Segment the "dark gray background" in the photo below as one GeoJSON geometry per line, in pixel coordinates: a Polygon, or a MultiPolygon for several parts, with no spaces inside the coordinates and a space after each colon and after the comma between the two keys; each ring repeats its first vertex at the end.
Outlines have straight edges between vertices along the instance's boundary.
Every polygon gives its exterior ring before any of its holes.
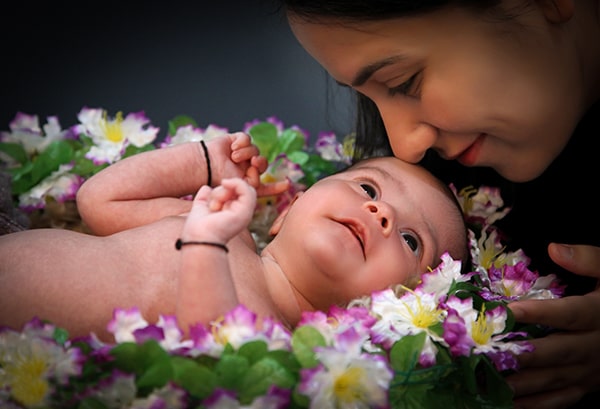
{"type": "Polygon", "coordinates": [[[307,130],[313,138],[320,130],[331,130],[341,135],[351,130],[353,104],[346,90],[337,86],[297,42],[284,18],[267,0],[235,0],[186,2],[175,0],[163,2],[104,1],[99,3],[22,2],[5,5],[0,26],[0,79],[0,129],[5,130],[18,111],[38,115],[43,123],[48,115],[57,115],[63,128],[77,123],[76,115],[83,106],[105,108],[112,117],[118,110],[124,113],[144,111],[154,126],[161,127],[160,138],[166,134],[168,120],[179,114],[191,115],[202,128],[212,123],[238,131],[246,121],[276,115],[288,126],[296,124],[307,130]]]}

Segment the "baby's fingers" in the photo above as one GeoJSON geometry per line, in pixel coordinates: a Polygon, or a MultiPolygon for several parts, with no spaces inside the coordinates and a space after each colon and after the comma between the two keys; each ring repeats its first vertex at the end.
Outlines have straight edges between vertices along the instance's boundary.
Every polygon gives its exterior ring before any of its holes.
{"type": "Polygon", "coordinates": [[[194,198],[194,202],[207,202],[210,196],[212,189],[212,188],[206,185],[203,185],[198,191],[195,197],[194,198]]]}
{"type": "Polygon", "coordinates": [[[235,199],[237,195],[236,196],[235,190],[230,188],[223,185],[219,185],[213,189],[208,200],[208,207],[211,212],[214,212],[222,210],[226,203],[230,201],[235,199]]]}
{"type": "Polygon", "coordinates": [[[251,161],[254,157],[258,157],[259,153],[258,148],[254,145],[247,146],[235,149],[232,147],[231,158],[234,163],[241,163],[247,161],[251,161]]]}

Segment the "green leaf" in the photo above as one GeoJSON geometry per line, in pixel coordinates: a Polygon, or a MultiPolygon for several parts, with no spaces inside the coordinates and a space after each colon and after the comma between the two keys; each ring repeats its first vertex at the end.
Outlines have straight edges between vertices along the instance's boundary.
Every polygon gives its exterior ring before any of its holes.
{"type": "Polygon", "coordinates": [[[290,161],[295,163],[301,166],[305,166],[309,160],[310,159],[310,155],[306,152],[302,151],[294,151],[296,152],[291,152],[287,154],[287,156],[290,161]]]}
{"type": "Polygon", "coordinates": [[[305,368],[311,368],[317,366],[319,362],[315,357],[314,348],[318,346],[326,346],[326,342],[324,337],[318,330],[311,326],[306,325],[298,328],[293,332],[291,342],[294,354],[301,366],[305,368]]]}
{"type": "Polygon", "coordinates": [[[23,164],[29,161],[28,155],[23,145],[18,143],[4,142],[0,142],[0,152],[3,152],[21,164],[23,164]]]}
{"type": "Polygon", "coordinates": [[[105,404],[96,398],[92,397],[88,397],[82,399],[77,406],[77,409],[109,409],[105,404]]]}
{"type": "Polygon", "coordinates": [[[302,166],[302,168],[305,174],[304,178],[300,182],[304,184],[309,187],[324,176],[333,174],[338,170],[337,166],[333,163],[324,159],[320,155],[314,154],[309,154],[308,158],[302,166]]]}
{"type": "Polygon", "coordinates": [[[127,342],[116,345],[110,352],[115,358],[115,365],[120,369],[126,372],[133,373],[140,376],[151,367],[154,363],[169,357],[169,354],[159,345],[157,341],[151,339],[142,344],[138,344],[133,342],[127,342]]]}
{"type": "Polygon", "coordinates": [[[298,361],[292,352],[285,350],[272,350],[267,353],[268,357],[275,360],[285,367],[289,372],[297,374],[300,369],[300,365],[298,361]]]}
{"type": "Polygon", "coordinates": [[[168,122],[168,135],[172,136],[176,134],[178,128],[184,126],[191,125],[194,127],[198,127],[197,123],[192,117],[185,115],[179,115],[174,118],[168,122]]]}
{"type": "Polygon", "coordinates": [[[395,409],[433,408],[425,404],[429,392],[432,388],[432,385],[404,385],[402,386],[397,386],[390,388],[388,396],[391,407],[395,409]]]}
{"type": "Polygon", "coordinates": [[[278,132],[276,127],[274,124],[267,122],[261,122],[251,127],[248,132],[251,137],[252,141],[258,148],[261,155],[265,157],[271,162],[270,156],[276,157],[275,150],[278,143],[278,132]]]}
{"type": "Polygon", "coordinates": [[[266,393],[271,385],[276,385],[282,388],[292,388],[296,378],[283,366],[276,360],[266,357],[254,363],[244,375],[241,381],[239,389],[239,398],[241,402],[247,404],[251,403],[253,399],[266,393]]]}
{"type": "Polygon", "coordinates": [[[394,343],[390,352],[390,362],[395,372],[406,373],[408,377],[418,363],[419,358],[426,338],[426,332],[422,332],[416,335],[410,335],[402,337],[402,338],[394,343]]]}
{"type": "Polygon", "coordinates": [[[196,363],[194,360],[183,357],[174,356],[171,361],[173,370],[173,381],[190,393],[193,397],[203,399],[209,396],[214,390],[217,384],[217,375],[205,367],[196,363]]]}
{"type": "Polygon", "coordinates": [[[288,128],[283,131],[279,136],[278,141],[278,152],[276,152],[276,155],[282,153],[289,154],[298,151],[302,151],[305,146],[305,139],[303,134],[298,130],[288,128]]]}
{"type": "Polygon", "coordinates": [[[513,394],[512,390],[507,384],[503,375],[498,371],[490,360],[483,356],[476,361],[476,367],[472,367],[471,374],[476,377],[477,387],[473,395],[477,396],[478,401],[482,403],[487,403],[487,407],[508,408],[512,407],[513,394]]]}
{"type": "Polygon", "coordinates": [[[156,388],[159,388],[165,385],[173,377],[173,369],[168,355],[166,355],[153,360],[152,364],[138,377],[136,382],[137,386],[140,391],[146,391],[149,393],[156,388]]]}
{"type": "Polygon", "coordinates": [[[238,354],[243,357],[246,358],[249,363],[252,364],[267,354],[268,350],[268,346],[266,342],[261,340],[244,343],[239,349],[238,354]]]}
{"type": "Polygon", "coordinates": [[[215,371],[218,377],[218,383],[224,388],[233,390],[237,389],[240,380],[248,370],[250,366],[247,358],[233,354],[226,354],[221,356],[221,359],[215,367],[215,371]]]}
{"type": "Polygon", "coordinates": [[[127,146],[123,155],[122,158],[125,158],[140,153],[153,150],[155,149],[155,146],[151,144],[147,144],[141,147],[138,147],[134,145],[129,145],[127,146]]]}
{"type": "Polygon", "coordinates": [[[11,172],[13,178],[12,183],[12,194],[18,195],[28,191],[42,180],[58,169],[61,164],[69,163],[74,158],[74,150],[69,142],[65,140],[58,140],[50,143],[45,150],[38,155],[33,162],[26,162],[22,168],[11,172]]]}
{"type": "Polygon", "coordinates": [[[81,152],[77,152],[75,156],[75,163],[73,168],[71,172],[86,178],[90,177],[101,170],[109,166],[108,164],[96,165],[91,159],[85,158],[81,152]]]}
{"type": "Polygon", "coordinates": [[[61,345],[64,345],[69,339],[69,333],[65,329],[57,327],[55,327],[53,334],[53,338],[55,342],[61,345]]]}

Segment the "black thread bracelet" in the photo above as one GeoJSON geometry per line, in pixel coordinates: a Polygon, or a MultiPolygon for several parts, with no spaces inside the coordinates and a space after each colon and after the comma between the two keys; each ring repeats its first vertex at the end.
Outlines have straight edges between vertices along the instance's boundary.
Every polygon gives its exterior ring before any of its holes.
{"type": "Polygon", "coordinates": [[[175,246],[176,250],[180,250],[183,246],[188,245],[204,245],[216,247],[221,249],[228,253],[228,247],[224,244],[215,242],[201,241],[189,241],[185,242],[180,239],[177,239],[176,243],[175,241],[175,246]]]}
{"type": "Polygon", "coordinates": [[[207,183],[205,183],[209,186],[211,186],[212,182],[212,173],[210,159],[208,149],[204,140],[200,140],[200,143],[202,147],[204,152],[207,170],[207,183]]]}

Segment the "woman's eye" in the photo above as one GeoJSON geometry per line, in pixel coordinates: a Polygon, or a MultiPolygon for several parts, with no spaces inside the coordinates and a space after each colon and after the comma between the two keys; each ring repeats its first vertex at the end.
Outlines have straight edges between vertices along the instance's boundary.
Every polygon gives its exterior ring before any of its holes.
{"type": "Polygon", "coordinates": [[[417,238],[412,234],[408,233],[402,233],[402,236],[405,241],[411,250],[416,253],[419,251],[419,242],[417,238]]]}
{"type": "Polygon", "coordinates": [[[376,189],[372,186],[368,184],[364,183],[361,183],[360,185],[361,187],[367,194],[371,199],[376,199],[377,197],[377,193],[376,189]]]}
{"type": "Polygon", "coordinates": [[[415,73],[414,75],[410,77],[407,81],[395,87],[388,89],[388,95],[393,96],[399,94],[406,96],[411,96],[415,97],[418,96],[419,88],[418,90],[417,78],[419,73],[415,73]]]}

